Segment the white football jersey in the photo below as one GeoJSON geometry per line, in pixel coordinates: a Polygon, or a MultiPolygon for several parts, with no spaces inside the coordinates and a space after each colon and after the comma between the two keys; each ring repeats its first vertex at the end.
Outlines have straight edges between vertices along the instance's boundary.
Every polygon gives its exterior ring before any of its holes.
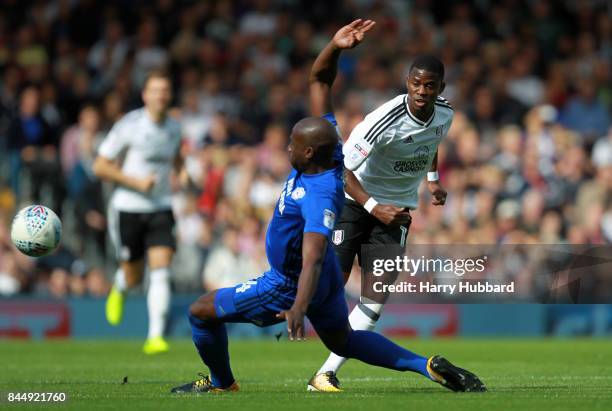
{"type": "Polygon", "coordinates": [[[114,125],[99,148],[99,155],[112,160],[118,160],[123,154],[122,172],[128,176],[139,177],[146,177],[154,173],[157,180],[151,191],[145,194],[120,185],[115,188],[109,206],[119,211],[136,212],[151,212],[171,209],[171,199],[170,176],[181,142],[181,130],[180,123],[168,117],[160,124],[153,122],[143,107],[128,113],[114,125]]]}
{"type": "Polygon", "coordinates": [[[410,113],[407,94],[402,94],[385,103],[369,114],[353,130],[343,149],[345,167],[353,172],[367,193],[380,203],[416,209],[418,202],[418,187],[429,170],[441,140],[448,132],[453,118],[453,110],[447,100],[438,97],[431,118],[426,121],[421,121],[410,113]]]}

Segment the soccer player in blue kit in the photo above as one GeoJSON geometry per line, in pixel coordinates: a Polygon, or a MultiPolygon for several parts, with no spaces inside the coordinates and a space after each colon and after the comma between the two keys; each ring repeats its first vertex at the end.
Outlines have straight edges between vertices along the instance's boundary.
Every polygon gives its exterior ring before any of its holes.
{"type": "Polygon", "coordinates": [[[209,367],[210,375],[172,389],[172,393],[238,391],[239,387],[232,374],[229,359],[226,322],[249,322],[262,327],[286,321],[290,340],[304,340],[304,316],[308,317],[322,341],[332,352],[347,358],[355,358],[370,364],[400,371],[414,371],[454,391],[485,391],[484,385],[474,374],[454,366],[441,356],[426,358],[402,348],[381,335],[370,331],[355,331],[350,328],[344,292],[344,280],[330,241],[335,222],[344,205],[342,145],[337,132],[331,102],[331,88],[336,75],[337,63],[341,50],[353,48],[363,40],[365,33],[375,25],[371,20],[356,20],[337,32],[332,43],[319,54],[311,71],[311,107],[313,114],[323,116],[305,118],[295,125],[290,136],[289,159],[293,168],[284,186],[269,225],[266,237],[266,252],[271,268],[260,277],[233,287],[219,289],[203,295],[191,305],[189,317],[194,343],[202,360],[209,367]]]}

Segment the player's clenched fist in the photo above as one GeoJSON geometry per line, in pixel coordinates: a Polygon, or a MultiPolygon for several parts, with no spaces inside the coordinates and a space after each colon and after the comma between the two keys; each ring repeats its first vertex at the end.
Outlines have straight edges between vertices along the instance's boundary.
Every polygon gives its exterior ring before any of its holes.
{"type": "Polygon", "coordinates": [[[446,201],[447,193],[438,181],[428,182],[428,187],[429,191],[432,196],[432,205],[444,205],[446,201]]]}
{"type": "Polygon", "coordinates": [[[364,38],[364,34],[372,28],[375,24],[375,22],[371,20],[367,20],[357,19],[348,25],[344,26],[335,34],[332,41],[335,46],[341,49],[351,49],[360,43],[364,38]]]}
{"type": "Polygon", "coordinates": [[[403,208],[390,205],[378,204],[372,209],[372,214],[380,221],[386,225],[406,225],[411,221],[411,217],[408,211],[403,208]]]}

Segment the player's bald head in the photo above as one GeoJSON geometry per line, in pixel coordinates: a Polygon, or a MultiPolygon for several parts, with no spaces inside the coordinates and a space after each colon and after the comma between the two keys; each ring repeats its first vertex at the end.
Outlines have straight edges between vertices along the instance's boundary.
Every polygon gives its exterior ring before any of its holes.
{"type": "Polygon", "coordinates": [[[316,151],[323,150],[325,151],[330,150],[330,157],[338,141],[337,132],[330,122],[320,117],[307,117],[295,124],[293,131],[296,137],[301,139],[304,145],[313,147],[316,151]]]}
{"type": "Polygon", "coordinates": [[[324,119],[319,117],[307,117],[296,123],[291,134],[292,146],[290,150],[290,158],[292,163],[296,169],[303,168],[308,163],[322,164],[331,161],[338,139],[337,132],[331,123],[324,119]]]}

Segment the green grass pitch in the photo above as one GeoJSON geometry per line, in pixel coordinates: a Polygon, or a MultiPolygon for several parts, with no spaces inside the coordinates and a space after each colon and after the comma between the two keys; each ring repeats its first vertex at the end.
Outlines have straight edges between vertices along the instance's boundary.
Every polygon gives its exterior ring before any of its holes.
{"type": "Polygon", "coordinates": [[[7,392],[65,392],[69,398],[64,405],[47,405],[53,409],[94,410],[98,409],[127,410],[156,409],[173,410],[285,410],[430,410],[612,410],[612,346],[610,340],[398,340],[400,344],[417,352],[427,354],[442,353],[454,362],[477,373],[489,387],[489,393],[452,393],[414,373],[402,373],[368,366],[352,360],[341,370],[340,379],[346,392],[334,395],[305,392],[306,381],[325,358],[326,352],[318,340],[290,343],[285,339],[278,342],[271,340],[229,341],[234,372],[241,386],[241,392],[212,395],[176,396],[168,392],[173,386],[195,379],[197,371],[205,371],[190,341],[173,341],[171,353],[150,358],[140,352],[141,341],[106,341],[0,342],[0,409],[31,407],[41,409],[43,404],[7,404],[7,392]],[[129,383],[121,384],[126,375],[129,383]]]}

